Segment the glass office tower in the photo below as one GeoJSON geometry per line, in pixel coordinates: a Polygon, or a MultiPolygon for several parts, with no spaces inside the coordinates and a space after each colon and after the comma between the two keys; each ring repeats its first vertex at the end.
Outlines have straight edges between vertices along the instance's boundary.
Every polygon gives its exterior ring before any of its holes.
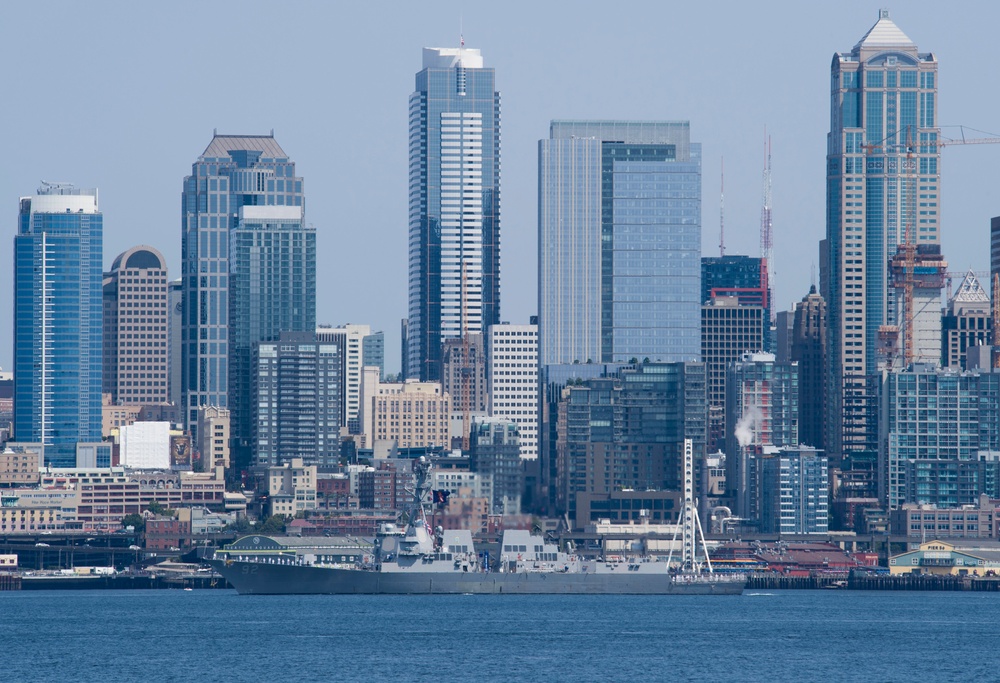
{"type": "MultiPolygon", "coordinates": [[[[230,343],[230,238],[234,230],[261,231],[250,225],[262,221],[283,225],[278,231],[286,231],[285,222],[292,221],[304,226],[303,178],[295,176],[295,166],[272,136],[229,136],[217,134],[192,167],[192,174],[185,178],[182,200],[182,270],[184,307],[182,329],[182,407],[188,429],[196,429],[198,406],[209,405],[230,408],[230,343]]],[[[262,271],[265,278],[292,278],[292,272],[284,273],[279,268],[262,271]]],[[[297,305],[302,316],[306,317],[309,302],[302,298],[297,305]]],[[[259,330],[270,332],[269,323],[255,321],[254,334],[259,330]]],[[[275,294],[274,299],[283,305],[291,302],[275,294]]],[[[273,295],[267,291],[265,299],[273,295]]]]}
{"type": "Polygon", "coordinates": [[[480,50],[461,48],[424,48],[422,69],[416,76],[416,87],[409,104],[409,293],[406,376],[424,381],[441,380],[442,342],[469,334],[484,334],[488,326],[499,323],[499,187],[500,158],[500,94],[496,91],[494,69],[484,67],[480,50]]]}
{"type": "Polygon", "coordinates": [[[17,441],[43,443],[45,465],[75,467],[77,442],[100,442],[102,433],[102,241],[103,217],[98,208],[97,189],[78,189],[71,185],[44,183],[35,196],[21,198],[18,229],[14,244],[14,436],[17,441]]]}
{"type": "MultiPolygon", "coordinates": [[[[916,45],[891,21],[888,10],[881,10],[878,21],[849,52],[834,54],[831,71],[831,126],[828,138],[827,171],[827,234],[823,247],[821,292],[828,305],[831,376],[829,452],[833,458],[852,450],[871,450],[877,445],[877,428],[872,418],[876,413],[870,378],[885,361],[885,350],[898,357],[905,330],[897,294],[893,291],[889,262],[910,230],[913,245],[922,250],[939,245],[940,184],[937,112],[937,62],[934,54],[918,52],[916,45]]],[[[940,325],[940,304],[915,307],[914,332],[919,338],[921,326],[940,325]]]]}
{"type": "Polygon", "coordinates": [[[690,141],[689,122],[552,121],[549,138],[539,142],[539,308],[541,364],[584,362],[627,362],[632,358],[667,362],[696,361],[700,359],[701,147],[690,141]]]}

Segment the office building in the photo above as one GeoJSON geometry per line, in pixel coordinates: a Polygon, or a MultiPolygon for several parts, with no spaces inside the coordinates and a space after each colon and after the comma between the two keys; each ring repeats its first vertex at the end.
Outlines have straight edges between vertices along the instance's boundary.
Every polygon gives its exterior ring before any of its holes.
{"type": "Polygon", "coordinates": [[[168,329],[168,397],[169,402],[180,408],[182,393],[182,365],[183,293],[183,278],[178,278],[168,283],[167,291],[168,329]]]}
{"type": "Polygon", "coordinates": [[[340,350],[335,343],[321,344],[316,342],[314,333],[282,332],[277,341],[254,344],[252,376],[253,415],[251,437],[252,462],[257,465],[281,465],[297,458],[309,465],[328,467],[338,464],[340,452],[341,405],[342,395],[340,350]]]}
{"type": "Polygon", "coordinates": [[[380,331],[374,333],[369,325],[355,324],[347,324],[337,327],[321,326],[316,329],[316,342],[327,344],[332,343],[338,346],[341,362],[341,374],[343,388],[341,424],[348,427],[351,434],[360,432],[359,416],[362,369],[366,367],[378,367],[380,381],[384,379],[384,334],[380,331]]]}
{"type": "Polygon", "coordinates": [[[942,332],[941,343],[942,353],[940,363],[942,367],[966,370],[966,352],[976,347],[992,347],[992,313],[990,296],[982,286],[971,269],[960,283],[956,292],[950,299],[941,321],[942,332]]]}
{"type": "MultiPolygon", "coordinates": [[[[247,390],[247,374],[236,378],[230,365],[234,358],[241,360],[245,373],[252,344],[283,329],[310,331],[315,327],[315,234],[305,226],[302,178],[295,176],[295,165],[271,135],[232,136],[215,134],[184,180],[182,202],[182,278],[183,296],[181,397],[185,426],[196,430],[198,406],[206,405],[231,408],[229,397],[232,379],[239,391],[247,390]],[[231,300],[231,274],[242,278],[243,289],[235,302],[231,300]],[[242,260],[240,270],[230,269],[230,254],[242,260]],[[230,337],[230,315],[238,316],[232,328],[241,338],[230,337]]],[[[243,436],[238,411],[233,415],[236,440],[243,436]]]]}
{"type": "Polygon", "coordinates": [[[102,423],[102,250],[103,216],[99,210],[97,189],[78,189],[71,185],[43,183],[35,196],[21,197],[17,233],[14,239],[13,277],[14,281],[14,436],[20,442],[42,443],[44,464],[55,466],[74,466],[77,442],[100,442],[102,423]]]}
{"type": "Polygon", "coordinates": [[[488,475],[492,480],[492,512],[499,514],[519,514],[521,510],[521,498],[524,487],[524,468],[521,457],[521,449],[517,423],[505,419],[490,417],[477,419],[473,424],[471,440],[470,470],[481,475],[488,475]]]}
{"type": "Polygon", "coordinates": [[[741,255],[701,257],[701,303],[706,304],[715,299],[723,297],[735,297],[741,306],[759,306],[764,309],[763,326],[763,346],[752,350],[759,350],[776,353],[771,329],[772,313],[772,306],[767,262],[764,258],[741,255]]]}
{"type": "Polygon", "coordinates": [[[416,85],[409,102],[409,293],[406,378],[441,381],[442,342],[469,334],[484,334],[488,326],[499,322],[500,93],[496,91],[494,70],[485,66],[480,50],[463,48],[424,48],[422,70],[416,74],[416,85]]]}
{"type": "Polygon", "coordinates": [[[826,441],[826,382],[827,368],[827,310],[825,302],[812,285],[809,292],[795,307],[791,343],[790,360],[798,364],[799,372],[799,442],[822,451],[826,441]]]}
{"type": "Polygon", "coordinates": [[[197,441],[202,471],[213,471],[217,466],[227,469],[231,466],[230,455],[230,438],[231,418],[229,409],[212,406],[201,406],[198,411],[198,420],[197,441]]]}
{"type": "Polygon", "coordinates": [[[362,400],[364,405],[362,419],[362,425],[367,443],[371,446],[379,444],[393,445],[398,448],[424,448],[442,450],[450,449],[449,420],[451,413],[451,400],[449,395],[442,391],[440,383],[427,383],[409,380],[402,383],[363,382],[362,400]]]}
{"type": "Polygon", "coordinates": [[[482,418],[488,415],[489,397],[487,389],[487,360],[484,345],[483,335],[470,333],[462,338],[446,340],[443,345],[443,361],[442,388],[451,398],[453,435],[459,435],[464,444],[469,437],[472,417],[482,418]]]}
{"type": "Polygon", "coordinates": [[[888,10],[880,10],[878,21],[849,52],[834,54],[831,73],[831,123],[827,154],[827,234],[821,249],[821,293],[828,306],[830,358],[828,455],[837,460],[847,451],[873,449],[877,440],[876,426],[870,418],[877,395],[871,391],[870,379],[881,365],[902,357],[905,339],[924,326],[924,318],[939,317],[939,307],[914,305],[912,330],[905,329],[905,312],[899,309],[900,298],[891,288],[893,274],[889,264],[909,232],[912,249],[940,245],[940,153],[937,123],[937,61],[934,53],[923,53],[890,19],[888,10]]]}
{"type": "Polygon", "coordinates": [[[539,405],[538,324],[522,325],[503,323],[489,327],[488,340],[488,390],[490,403],[489,416],[507,420],[517,425],[521,457],[530,460],[538,459],[539,405]]]}
{"type": "Polygon", "coordinates": [[[161,253],[152,247],[141,245],[127,250],[115,258],[110,271],[103,277],[103,391],[109,395],[112,403],[143,405],[165,403],[169,401],[169,357],[168,334],[169,314],[166,263],[161,253]]]}
{"type": "Polygon", "coordinates": [[[633,359],[657,362],[699,361],[700,357],[701,144],[690,142],[689,122],[609,121],[552,121],[549,138],[539,142],[539,324],[541,365],[580,362],[623,363],[633,359]]]}

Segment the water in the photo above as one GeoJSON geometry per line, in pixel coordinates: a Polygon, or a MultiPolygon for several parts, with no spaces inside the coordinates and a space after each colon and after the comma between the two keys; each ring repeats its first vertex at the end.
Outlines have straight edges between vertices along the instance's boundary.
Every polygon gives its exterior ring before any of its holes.
{"type": "Polygon", "coordinates": [[[7,681],[455,681],[835,681],[992,680],[998,676],[995,639],[1000,593],[804,591],[748,592],[741,597],[705,596],[240,596],[230,591],[159,591],[60,591],[0,592],[0,680],[7,681]]]}

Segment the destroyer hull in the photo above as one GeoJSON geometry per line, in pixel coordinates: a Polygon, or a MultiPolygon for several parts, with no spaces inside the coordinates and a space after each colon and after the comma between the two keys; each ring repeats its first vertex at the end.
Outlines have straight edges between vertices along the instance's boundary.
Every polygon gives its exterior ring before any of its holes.
{"type": "Polygon", "coordinates": [[[663,574],[569,573],[528,572],[519,573],[386,572],[232,561],[211,560],[211,565],[241,594],[549,594],[560,594],[737,595],[743,593],[744,583],[723,578],[701,577],[676,581],[663,574]]]}

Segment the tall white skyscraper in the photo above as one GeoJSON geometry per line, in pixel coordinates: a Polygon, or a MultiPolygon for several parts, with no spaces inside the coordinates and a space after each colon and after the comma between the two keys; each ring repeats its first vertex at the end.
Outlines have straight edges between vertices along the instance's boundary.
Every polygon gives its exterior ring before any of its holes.
{"type": "Polygon", "coordinates": [[[488,391],[490,398],[490,415],[516,423],[518,427],[521,458],[535,460],[538,456],[539,389],[538,324],[519,325],[504,323],[489,327],[488,346],[488,391]]]}

